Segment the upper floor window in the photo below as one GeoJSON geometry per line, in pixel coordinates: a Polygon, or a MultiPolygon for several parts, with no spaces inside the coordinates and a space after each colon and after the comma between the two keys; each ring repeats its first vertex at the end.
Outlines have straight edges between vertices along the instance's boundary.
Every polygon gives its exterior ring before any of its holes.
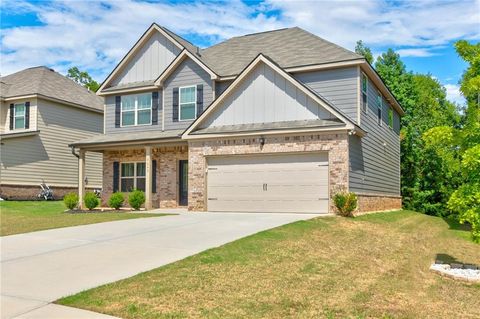
{"type": "Polygon", "coordinates": [[[152,111],[152,95],[149,93],[143,93],[145,94],[128,95],[122,96],[121,101],[121,126],[147,125],[151,125],[152,111]]]}
{"type": "Polygon", "coordinates": [[[197,112],[196,107],[196,103],[197,99],[196,94],[197,89],[196,86],[190,86],[186,87],[179,87],[179,117],[180,121],[191,120],[195,120],[197,112]]]}
{"type": "Polygon", "coordinates": [[[393,110],[391,106],[390,106],[388,110],[388,126],[391,128],[393,128],[393,124],[394,120],[393,110]]]}
{"type": "Polygon", "coordinates": [[[362,110],[365,112],[367,112],[368,95],[367,90],[368,92],[368,80],[367,76],[363,73],[362,72],[361,80],[361,84],[362,102],[362,110]]]}
{"type": "Polygon", "coordinates": [[[26,117],[26,110],[25,103],[14,104],[14,118],[13,116],[14,121],[14,125],[13,129],[25,129],[26,117]]]}
{"type": "Polygon", "coordinates": [[[121,163],[121,192],[129,192],[135,189],[145,191],[145,187],[146,169],[145,162],[132,162],[128,163],[121,163]]]}
{"type": "Polygon", "coordinates": [[[383,100],[382,96],[379,91],[377,94],[377,107],[378,125],[382,126],[382,116],[383,100]]]}

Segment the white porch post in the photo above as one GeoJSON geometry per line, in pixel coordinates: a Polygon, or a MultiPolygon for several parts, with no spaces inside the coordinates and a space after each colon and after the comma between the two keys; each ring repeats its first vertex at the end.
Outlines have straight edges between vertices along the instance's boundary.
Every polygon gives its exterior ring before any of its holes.
{"type": "Polygon", "coordinates": [[[151,150],[152,152],[151,146],[146,146],[145,148],[146,166],[145,164],[146,169],[145,192],[145,206],[146,210],[148,210],[152,209],[152,159],[151,150]]]}
{"type": "Polygon", "coordinates": [[[80,150],[79,152],[78,167],[79,171],[78,176],[78,189],[79,203],[80,209],[84,209],[84,204],[83,199],[85,192],[85,150],[80,150]]]}

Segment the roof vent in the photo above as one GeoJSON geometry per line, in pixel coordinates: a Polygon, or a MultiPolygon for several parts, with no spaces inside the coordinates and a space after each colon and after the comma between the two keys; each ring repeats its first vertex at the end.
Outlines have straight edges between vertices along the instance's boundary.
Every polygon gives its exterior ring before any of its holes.
{"type": "Polygon", "coordinates": [[[200,50],[198,46],[196,48],[196,53],[198,56],[202,56],[200,54],[200,50]]]}

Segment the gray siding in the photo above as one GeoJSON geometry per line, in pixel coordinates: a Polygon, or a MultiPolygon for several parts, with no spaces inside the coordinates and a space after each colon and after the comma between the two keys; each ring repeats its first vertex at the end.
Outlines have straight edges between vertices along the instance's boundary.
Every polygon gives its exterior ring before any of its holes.
{"type": "Polygon", "coordinates": [[[139,51],[123,69],[113,80],[111,86],[117,85],[152,80],[157,78],[181,51],[179,48],[158,32],[156,32],[149,38],[139,51]]]}
{"type": "Polygon", "coordinates": [[[341,111],[353,121],[357,123],[358,93],[358,72],[356,67],[334,69],[292,74],[295,78],[325,98],[336,106],[341,111]]]}
{"type": "MultiPolygon", "coordinates": [[[[131,126],[115,128],[115,96],[107,96],[105,100],[106,107],[105,108],[105,134],[114,133],[137,132],[141,131],[160,130],[162,129],[162,91],[159,91],[159,99],[158,124],[154,125],[131,126]]],[[[147,92],[152,94],[152,91],[147,92]]],[[[146,93],[145,91],[141,93],[146,93]]]]}
{"type": "Polygon", "coordinates": [[[222,103],[216,109],[202,125],[202,127],[213,127],[227,125],[262,123],[268,123],[299,120],[324,119],[330,119],[335,117],[325,109],[286,79],[264,63],[257,65],[246,77],[232,93],[228,95],[222,103]]]}
{"type": "Polygon", "coordinates": [[[388,102],[383,98],[382,119],[382,125],[378,125],[377,110],[378,105],[377,98],[377,89],[370,80],[368,86],[368,104],[367,113],[361,111],[361,126],[368,132],[367,136],[361,138],[354,136],[349,136],[349,158],[350,162],[349,183],[350,190],[358,193],[400,195],[400,141],[399,137],[400,123],[400,119],[398,114],[394,109],[394,127],[392,130],[388,125],[388,102]]]}
{"type": "Polygon", "coordinates": [[[185,121],[173,122],[173,88],[185,86],[203,84],[203,101],[204,109],[211,103],[213,98],[212,85],[212,81],[209,74],[191,59],[186,59],[181,63],[165,82],[164,89],[165,87],[165,96],[164,101],[165,105],[164,109],[165,119],[165,130],[171,130],[186,129],[193,121],[185,121]]]}
{"type": "Polygon", "coordinates": [[[234,80],[230,80],[228,81],[215,82],[217,83],[215,85],[216,97],[219,97],[225,90],[233,81],[234,80]]]}
{"type": "MultiPolygon", "coordinates": [[[[39,99],[36,102],[38,113],[37,119],[39,134],[33,136],[17,137],[3,140],[1,147],[1,184],[28,185],[37,185],[44,179],[46,183],[55,186],[76,186],[78,182],[78,159],[72,155],[68,144],[102,132],[102,114],[39,99]]],[[[86,162],[86,175],[89,181],[88,186],[101,187],[102,183],[102,174],[101,167],[102,155],[98,153],[87,153],[86,162]]]]}

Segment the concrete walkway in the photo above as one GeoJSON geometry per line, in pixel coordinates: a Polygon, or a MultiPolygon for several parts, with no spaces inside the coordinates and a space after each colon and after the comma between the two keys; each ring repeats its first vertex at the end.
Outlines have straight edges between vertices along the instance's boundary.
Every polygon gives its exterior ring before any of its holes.
{"type": "Polygon", "coordinates": [[[136,219],[56,229],[16,235],[1,237],[1,319],[20,318],[60,318],[64,319],[77,318],[107,319],[112,317],[72,308],[51,304],[54,300],[94,287],[119,280],[184,258],[203,251],[261,231],[296,221],[312,218],[317,215],[304,214],[210,213],[182,213],[178,215],[136,219]]]}

